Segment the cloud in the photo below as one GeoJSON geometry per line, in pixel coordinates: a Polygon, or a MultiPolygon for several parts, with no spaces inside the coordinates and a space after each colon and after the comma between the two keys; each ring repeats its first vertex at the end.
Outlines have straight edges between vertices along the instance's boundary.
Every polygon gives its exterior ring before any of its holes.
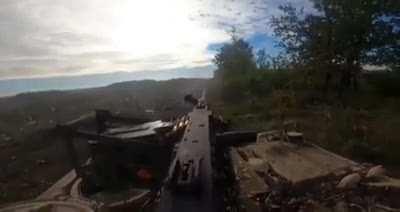
{"type": "MultiPolygon", "coordinates": [[[[267,22],[271,15],[279,14],[278,5],[284,2],[276,0],[157,0],[120,0],[116,1],[98,0],[2,0],[0,11],[0,79],[37,77],[65,75],[73,75],[119,71],[129,71],[150,70],[183,67],[195,67],[203,65],[210,65],[215,51],[210,51],[210,44],[218,45],[229,40],[229,32],[234,26],[241,35],[249,39],[255,34],[271,34],[267,22]]],[[[294,5],[310,7],[306,0],[294,0],[294,5]]]]}
{"type": "Polygon", "coordinates": [[[198,17],[208,19],[208,25],[218,28],[221,28],[228,32],[235,28],[237,34],[244,37],[249,37],[256,33],[264,33],[270,36],[272,35],[272,31],[269,22],[272,16],[278,16],[283,13],[279,10],[279,5],[290,4],[297,8],[303,8],[306,13],[314,12],[312,4],[309,0],[226,0],[222,1],[202,0],[203,6],[199,12],[198,17]]]}

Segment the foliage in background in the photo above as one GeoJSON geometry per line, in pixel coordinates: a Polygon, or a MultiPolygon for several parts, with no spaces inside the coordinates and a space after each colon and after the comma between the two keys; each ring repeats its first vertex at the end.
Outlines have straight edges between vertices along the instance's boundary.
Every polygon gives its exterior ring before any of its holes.
{"type": "Polygon", "coordinates": [[[307,14],[295,8],[289,4],[280,7],[284,15],[272,19],[272,26],[276,36],[280,38],[281,44],[294,66],[306,66],[307,75],[320,78],[315,82],[323,82],[323,89],[333,88],[340,94],[349,89],[358,89],[359,78],[364,65],[383,65],[398,70],[400,58],[400,5],[397,0],[380,1],[372,0],[312,0],[317,13],[307,14]]]}
{"type": "Polygon", "coordinates": [[[248,87],[246,78],[253,72],[257,69],[253,53],[253,48],[245,40],[234,37],[233,35],[231,43],[228,43],[223,46],[215,57],[214,62],[218,68],[215,73],[215,78],[220,81],[221,84],[222,96],[225,100],[230,101],[235,101],[240,100],[246,96],[248,90],[246,88],[248,87]]]}
{"type": "Polygon", "coordinates": [[[289,5],[282,6],[283,16],[273,18],[272,25],[285,52],[275,57],[269,56],[265,50],[254,51],[251,45],[244,40],[233,37],[231,42],[224,45],[214,59],[217,66],[213,83],[214,94],[214,99],[219,93],[221,101],[215,109],[232,122],[234,128],[266,130],[281,128],[285,121],[298,123],[299,129],[303,131],[308,139],[328,149],[361,161],[378,162],[392,164],[400,164],[400,157],[394,150],[400,148],[399,136],[400,124],[400,74],[399,70],[400,52],[399,39],[400,25],[399,4],[392,0],[384,1],[356,0],[352,1],[342,0],[312,0],[318,13],[305,14],[289,5]],[[390,71],[380,71],[368,72],[362,69],[367,65],[373,65],[390,71]]]}

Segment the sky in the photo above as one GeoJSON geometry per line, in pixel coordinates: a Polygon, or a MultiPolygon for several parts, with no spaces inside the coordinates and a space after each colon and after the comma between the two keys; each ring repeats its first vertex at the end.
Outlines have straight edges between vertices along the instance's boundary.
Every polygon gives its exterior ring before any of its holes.
{"type": "MultiPolygon", "coordinates": [[[[280,51],[274,46],[277,41],[268,25],[268,21],[272,15],[279,15],[278,6],[288,0],[168,0],[38,0],[1,0],[0,5],[0,80],[11,79],[62,76],[105,73],[120,71],[136,71],[202,67],[212,67],[212,59],[220,46],[224,43],[229,41],[232,28],[235,27],[236,33],[254,45],[255,49],[264,48],[271,54],[276,54],[280,51]]],[[[291,0],[296,7],[312,8],[310,3],[306,0],[291,0]]]]}

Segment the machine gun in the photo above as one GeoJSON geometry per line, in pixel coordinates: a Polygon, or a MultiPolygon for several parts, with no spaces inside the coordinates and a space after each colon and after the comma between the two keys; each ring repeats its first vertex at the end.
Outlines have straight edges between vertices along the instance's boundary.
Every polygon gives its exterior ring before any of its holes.
{"type": "Polygon", "coordinates": [[[353,207],[352,199],[357,200],[358,206],[370,209],[392,209],[379,203],[371,204],[371,198],[388,200],[397,198],[400,190],[399,180],[385,176],[381,167],[362,164],[344,158],[303,140],[301,133],[288,132],[274,131],[259,133],[255,131],[228,131],[227,123],[211,111],[205,99],[205,91],[199,99],[187,94],[185,100],[194,106],[192,111],[180,118],[169,121],[155,121],[113,115],[107,111],[97,110],[94,119],[98,128],[94,130],[83,129],[79,126],[85,118],[56,127],[63,140],[74,169],[33,201],[10,206],[1,211],[17,211],[21,209],[32,211],[74,211],[147,211],[168,212],[191,211],[286,211],[296,211],[300,210],[317,211],[329,207],[333,204],[339,207],[338,212],[353,207]],[[89,159],[82,165],[74,145],[76,139],[86,140],[91,150],[89,159]],[[383,196],[378,192],[383,190],[387,193],[383,196]],[[360,188],[364,193],[351,190],[360,188]],[[345,198],[350,204],[342,204],[345,198]]]}
{"type": "Polygon", "coordinates": [[[223,123],[213,119],[211,110],[209,110],[205,100],[205,91],[199,100],[187,95],[184,99],[194,105],[193,111],[188,114],[189,123],[185,130],[181,141],[176,144],[174,155],[175,155],[165,182],[167,186],[163,187],[160,198],[160,203],[158,211],[162,212],[171,211],[221,211],[221,207],[222,203],[218,202],[221,198],[214,186],[215,176],[214,164],[215,160],[213,153],[215,153],[216,131],[220,131],[223,123]]]}
{"type": "Polygon", "coordinates": [[[223,199],[223,189],[217,185],[218,177],[218,171],[221,167],[219,162],[218,153],[220,148],[239,137],[254,141],[256,137],[256,132],[246,132],[224,133],[228,125],[210,110],[203,91],[202,96],[198,99],[189,94],[183,99],[194,107],[188,114],[178,119],[166,121],[158,121],[114,115],[104,110],[96,110],[94,117],[84,117],[66,124],[57,126],[56,130],[64,142],[73,170],[41,195],[37,198],[43,200],[58,198],[62,192],[66,199],[71,197],[86,200],[90,200],[101,206],[102,210],[117,211],[133,210],[166,211],[220,211],[224,208],[223,199]],[[75,143],[86,141],[90,151],[89,159],[82,165],[75,143]],[[93,130],[93,124],[89,124],[89,128],[81,126],[89,119],[94,120],[96,126],[93,130]]]}

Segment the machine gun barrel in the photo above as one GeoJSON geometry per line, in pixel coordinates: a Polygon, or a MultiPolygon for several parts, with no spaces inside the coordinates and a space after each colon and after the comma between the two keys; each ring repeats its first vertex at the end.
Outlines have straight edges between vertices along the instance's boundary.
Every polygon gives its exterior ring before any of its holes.
{"type": "Polygon", "coordinates": [[[215,211],[217,207],[217,203],[213,186],[213,175],[212,156],[213,142],[215,135],[210,128],[212,111],[208,110],[205,100],[205,92],[203,92],[202,97],[197,101],[193,111],[188,114],[189,119],[189,123],[185,131],[181,141],[177,144],[176,148],[175,157],[171,166],[167,182],[168,186],[164,186],[161,193],[161,200],[158,211],[163,212],[172,211],[176,212],[181,211],[215,211]]]}

